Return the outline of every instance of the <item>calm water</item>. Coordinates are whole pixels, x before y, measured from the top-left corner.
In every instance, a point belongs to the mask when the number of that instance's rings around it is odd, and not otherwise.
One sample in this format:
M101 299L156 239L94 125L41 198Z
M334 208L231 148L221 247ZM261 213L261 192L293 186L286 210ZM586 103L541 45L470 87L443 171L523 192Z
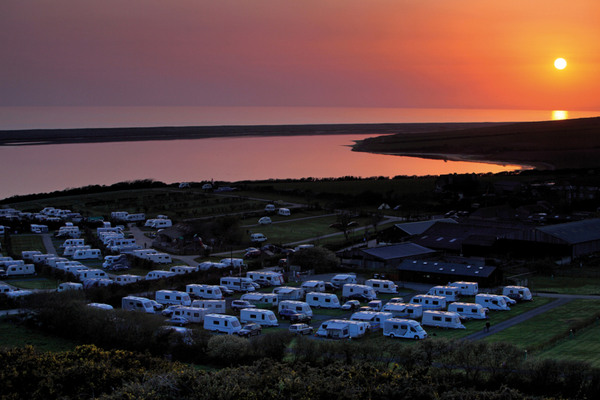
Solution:
M140 179L153 179L169 183L185 181L219 180L228 181L286 178L359 176L434 175L452 173L481 173L514 170L520 167L508 165L504 166L485 163L455 162L352 152L348 146L369 135L334 135L324 136L225 138L190 140L0 147L0 198L23 194L46 192L95 184L109 185L117 182ZM55 108L0 108L0 129L65 128L127 126L179 126L204 125L411 122L481 122L522 121L595 116L594 112L572 112L491 110L310 108L200 108L196 107L90 108Z

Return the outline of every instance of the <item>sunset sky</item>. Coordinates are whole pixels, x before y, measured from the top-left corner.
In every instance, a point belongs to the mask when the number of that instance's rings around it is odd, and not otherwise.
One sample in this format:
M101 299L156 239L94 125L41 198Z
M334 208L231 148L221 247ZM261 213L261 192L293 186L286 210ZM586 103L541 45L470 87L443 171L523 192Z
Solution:
M300 0L0 0L0 106L314 106L486 108L600 110L600 0ZM560 72L552 63L559 57L567 59L568 67Z

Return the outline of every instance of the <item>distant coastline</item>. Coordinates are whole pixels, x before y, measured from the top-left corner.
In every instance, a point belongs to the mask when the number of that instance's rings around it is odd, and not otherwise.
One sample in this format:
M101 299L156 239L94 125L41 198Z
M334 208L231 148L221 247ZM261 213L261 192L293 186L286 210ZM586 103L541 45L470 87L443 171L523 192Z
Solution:
M390 123L374 124L317 124L295 125L246 125L179 127L115 128L61 129L7 130L0 131L0 146L41 145L50 144L89 143L170 140L199 139L227 137L262 136L336 135L359 134L378 134L385 135L403 133L401 134L432 132L444 132L501 125L506 123Z

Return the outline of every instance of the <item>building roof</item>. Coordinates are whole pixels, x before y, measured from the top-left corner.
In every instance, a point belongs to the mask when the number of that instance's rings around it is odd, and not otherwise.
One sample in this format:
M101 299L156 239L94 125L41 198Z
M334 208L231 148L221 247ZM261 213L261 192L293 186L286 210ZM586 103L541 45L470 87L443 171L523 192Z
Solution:
M395 227L405 232L409 235L417 235L423 233L433 225L438 222L458 223L454 219L448 218L441 219L435 219L423 221L395 224Z
M562 240L570 244L584 243L585 242L600 240L600 218L596 218L579 221L538 227L537 230L554 237Z
M385 260L390 260L402 258L411 257L435 253L435 251L414 243L407 242L399 244L386 246L376 247L362 250L363 253Z
M423 272L425 273L450 275L487 278L495 271L496 267L486 266L479 266L472 264L464 264L444 262L437 261L405 260L396 268L401 271Z

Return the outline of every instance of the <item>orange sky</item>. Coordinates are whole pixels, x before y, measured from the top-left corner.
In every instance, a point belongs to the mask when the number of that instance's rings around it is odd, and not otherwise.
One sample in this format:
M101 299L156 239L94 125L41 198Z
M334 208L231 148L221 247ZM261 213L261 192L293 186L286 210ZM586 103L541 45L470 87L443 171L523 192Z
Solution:
M42 1L1 0L0 5L0 55L0 106L88 105L93 106L148 105L430 107L600 110L600 0L514 0L496 1L474 0L307 0L234 0L64 0ZM562 72L552 66L556 57L565 57L570 65Z

